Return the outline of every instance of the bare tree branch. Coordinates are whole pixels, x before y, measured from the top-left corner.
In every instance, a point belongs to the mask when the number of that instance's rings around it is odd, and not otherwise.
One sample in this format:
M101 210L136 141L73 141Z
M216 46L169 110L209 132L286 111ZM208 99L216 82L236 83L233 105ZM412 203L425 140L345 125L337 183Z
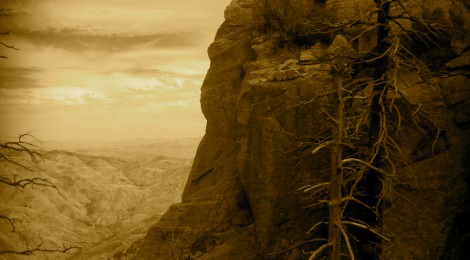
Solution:
M327 248L331 246L331 244L325 243L316 250L313 252L312 253L310 257L309 256L309 260L313 260L317 258L320 254L322 252Z
M3 45L4 47L16 50L21 50L11 45L8 45L2 42L0 42L0 45Z
M39 146L33 143L23 140L26 138L31 138L35 141L41 143L38 139L29 133L19 135L18 140L13 142L0 143L0 163L2 160L16 165L20 167L29 171L33 170L16 161L12 159L8 152L24 153L28 154L32 162L35 164L39 163L43 158L40 153L36 152L33 148L40 148Z
M16 175L15 175L12 180L8 179L4 177L0 177L0 183L2 183L6 185L15 187L20 188L24 188L29 185L35 186L34 185L40 186L55 187L48 179L35 177L33 178L16 180Z
M345 241L346 245L348 249L349 255L352 260L355 260L355 258L351 244L349 240L349 237L346 231L342 224L338 224L338 228L339 228Z
M10 142L0 143L0 162L5 161L12 164L31 172L34 171L30 168L12 158L12 154L8 153L10 152L18 154L26 153L34 164L38 164L43 158L41 154L33 149L36 148L40 148L39 146L29 141L24 140L27 138L30 138L37 142L42 143L38 139L29 133L19 135L18 141ZM14 175L11 179L0 175L0 183L9 186L22 189L28 186L30 186L34 189L38 187L48 187L53 189L57 191L64 199L65 197L55 185L49 180L45 178L36 177L26 178L17 179L17 175Z
M0 8L0 17L4 17L12 15L9 12L13 11L13 9L4 8ZM2 45L4 47L15 50L19 50L19 49L12 45L7 44L1 41L0 40L0 45ZM7 31L5 32L0 32L0 35L8 35L11 33ZM0 55L0 59L7 59L8 57L4 55Z
M0 250L0 254L6 254L25 255L31 255L37 252L52 253L66 253L71 250L74 249L78 249L82 247L70 246L72 247L63 247L63 249L56 249L42 248L42 244L39 245L33 249L29 249L21 251L9 250Z
M0 143L0 161L4 161L11 163L29 171L33 170L16 161L11 159L11 155L5 152L26 153L35 164L39 163L43 158L40 153L39 153L31 149L35 148L39 148L39 146L35 144L25 140L25 138L31 138L37 142L42 143L39 140L29 133L19 135L18 140L19 141ZM55 189L63 198L65 198L58 188L52 182L45 178L34 177L30 178L24 178L17 180L17 176L15 174L12 179L0 176L0 183L9 186L22 189L30 185L34 190L36 186L43 187L47 187ZM63 247L63 249L44 248L41 244L33 249L29 249L21 251L11 250L0 250L0 255L4 254L27 255L33 254L37 252L52 253L66 253L67 251L80 247ZM21 220L4 215L0 215L0 219L1 219L9 223L12 228L12 232L16 231L15 221L19 221Z
M343 224L355 226L369 231L380 237L386 241L390 241L390 239L389 239L380 233L380 231L366 224L357 222L358 221L342 221Z
M354 162L357 163L364 165L373 170L381 173L385 175L389 175L384 170L376 167L370 163L360 159L354 158L346 158L348 159L343 159L341 162L342 164Z

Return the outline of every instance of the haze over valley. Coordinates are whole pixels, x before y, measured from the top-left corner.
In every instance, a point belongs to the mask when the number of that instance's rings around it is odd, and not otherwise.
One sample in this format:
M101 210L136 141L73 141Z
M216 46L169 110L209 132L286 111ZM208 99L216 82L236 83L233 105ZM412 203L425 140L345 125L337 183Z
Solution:
M0 166L0 176L8 178L45 178L58 188L37 186L28 186L23 189L2 185L0 192L0 214L11 218L14 222L0 221L0 241L3 247L18 251L30 250L36 248L62 249L69 247L80 247L64 253L35 253L30 256L0 255L0 259L105 259L121 252L128 250L132 243L141 239L151 224L155 223L171 204L179 202L192 162L200 138L188 138L184 139L137 140L118 142L52 144L44 146L60 148L62 145L62 150L53 150L41 151L43 159L37 166L31 163L29 157L24 155L11 157L34 171L30 172L13 164L2 162ZM69 151L63 149L65 146L70 147Z

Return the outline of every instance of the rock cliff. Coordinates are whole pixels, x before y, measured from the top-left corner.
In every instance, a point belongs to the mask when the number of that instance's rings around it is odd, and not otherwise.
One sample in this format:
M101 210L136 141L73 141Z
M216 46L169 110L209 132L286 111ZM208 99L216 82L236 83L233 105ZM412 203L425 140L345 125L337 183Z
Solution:
M330 100L326 94L331 88L332 77L327 64L318 62L328 51L329 44L321 41L309 45L297 46L279 45L281 34L258 29L265 19L265 1L249 0L234 0L225 10L225 19L208 51L211 63L201 90L201 108L207 120L206 133L199 146L181 203L171 206L158 223L150 229L141 244L135 245L134 259L308 259L309 255L304 253L319 245L312 242L321 235L306 233L309 228L327 217L327 211L305 207L309 204L308 195L299 188L328 180L328 152L311 153L315 146L314 142L329 132L330 125L327 110ZM445 64L432 79L439 91L419 81L415 74L403 75L406 82L400 86L410 102L427 108L439 120L439 133L432 139L411 127L405 128L398 141L412 164L399 170L400 180L390 183L384 210L384 230L389 239L383 249L385 259L452 257L468 254L462 245L468 244L469 226L464 221L469 215L468 200L469 166L465 158L469 153L470 114L469 45L468 33L470 26L467 1L433 1L434 13L446 14L451 9L459 13L443 19L459 21L460 32L455 33L450 42L452 54L444 56ZM352 15L359 5L338 6L342 1L327 1L326 5L336 2L336 9L345 16ZM362 39L359 46L373 45L372 40Z

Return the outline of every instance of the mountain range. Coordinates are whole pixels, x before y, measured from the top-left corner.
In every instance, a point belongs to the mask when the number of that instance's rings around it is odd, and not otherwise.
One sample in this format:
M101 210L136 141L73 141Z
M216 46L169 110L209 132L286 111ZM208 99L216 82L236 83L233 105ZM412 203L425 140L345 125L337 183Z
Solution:
M180 201L182 192L191 167L194 154L200 138L181 140L136 140L124 142L103 142L88 146L54 143L56 147L70 147L70 150L51 150L39 151L44 159L38 164L33 166L26 155L17 155L13 158L18 162L29 167L32 172L9 163L1 162L0 173L2 177L21 179L37 177L47 179L57 188L38 186L28 186L24 188L16 188L2 185L0 189L0 214L13 219L12 224L7 221L0 221L0 250L26 251L36 248L49 249L60 249L77 246L66 253L35 253L30 256L7 254L0 255L0 259L106 259L127 249L134 242L142 238L149 226L156 222L169 206Z

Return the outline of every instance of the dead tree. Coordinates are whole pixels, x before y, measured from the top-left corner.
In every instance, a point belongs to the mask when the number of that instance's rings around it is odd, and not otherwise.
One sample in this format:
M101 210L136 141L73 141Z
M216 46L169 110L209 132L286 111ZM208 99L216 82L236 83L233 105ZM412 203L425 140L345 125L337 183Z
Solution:
M5 162L16 166L30 172L33 172L33 168L15 159L16 156L27 155L32 163L36 164L40 163L43 159L42 155L36 150L41 148L37 143L42 143L29 133L19 135L18 140L8 142L0 143L0 162ZM45 178L35 177L19 177L14 175L12 176L0 176L0 184L20 189L24 189L28 187L34 188L41 187L47 187L55 190L62 196L63 196L59 189L49 180ZM61 249L50 248L42 246L42 244L38 244L35 248L18 251L4 249L0 250L0 255L5 254L30 255L37 252L52 253L56 252L65 253L70 250L80 248L73 246L65 246ZM10 217L6 215L0 214L0 219L8 223L11 227L11 232L16 232L16 228L15 223L22 220L16 218Z
M324 20L312 19L311 24L311 33L337 35L331 46L341 51L331 54L325 62L331 65L334 89L331 99L332 107L329 116L332 122L331 138L319 144L313 151L314 154L324 147L330 150L331 169L328 200L320 201L329 208L329 223L317 223L310 231L314 230L319 224L328 224L328 242L311 253L310 259L315 259L329 248L328 259L339 260L344 251L351 259L381 259L381 244L388 239L381 233L383 204L382 205L383 183L389 180L397 181L395 167L406 165L411 161L401 152L399 145L390 132L398 133L403 120L408 120L414 123L417 128L422 128L423 121L434 128L435 138L439 135L440 125L419 106L408 101L406 96L398 89L398 84L404 82L399 75L404 71L411 72L419 75L425 83L430 77L430 70L426 64L415 55L404 42L413 35L428 44L438 46L437 40L443 36L443 27L410 11L404 0L374 0L374 8L364 13L356 19L344 21L333 16ZM361 52L350 47L366 33L374 32L376 41L375 47L368 51ZM402 114L395 101L399 97L411 113ZM346 213L351 203L363 209L360 214ZM347 32L356 27L361 29L359 33L353 34ZM354 100L363 100L362 106L354 105ZM318 184L306 189L310 191L320 187ZM354 247L350 239L353 235L357 241ZM372 68L370 73L364 73L364 67ZM349 152L344 152L345 148L351 148ZM335 41L342 37L341 43ZM394 14L390 13L393 6ZM365 134L360 131L367 129Z
M30 161L34 164L37 164L44 159L41 154L36 149L40 149L39 145L41 142L29 133L19 135L18 140L0 143L0 162L4 162L9 163L28 171L33 172L32 168L16 160L15 157L25 154L29 157ZM0 184L22 189L28 186L40 186L49 187L57 190L57 187L47 179L38 177L26 178L22 178L15 175L11 176L0 176ZM31 140L25 140L29 138Z
M363 176L366 168L374 168L370 163L357 158L351 157L343 152L344 148L355 146L355 142L359 137L359 128L366 123L367 114L364 109L351 110L349 106L356 100L372 98L357 93L357 89L362 84L373 81L373 78L355 79L351 78L352 66L352 59L354 52L348 41L345 37L339 36L333 42L328 50L328 60L333 78L333 89L330 96L332 105L330 111L327 115L332 123L331 128L331 138L321 143L312 151L314 155L321 149L326 148L330 150L330 178L328 183L329 189L329 200L323 201L329 208L328 231L328 242L312 253L310 259L314 259L329 247L329 259L337 260L341 259L343 240L351 259L355 257L346 226L348 225L370 230L374 233L379 233L367 224L344 219L344 213L347 203L351 201L355 202L369 210L373 209L355 197L355 192L358 182ZM315 188L309 187L309 191Z

